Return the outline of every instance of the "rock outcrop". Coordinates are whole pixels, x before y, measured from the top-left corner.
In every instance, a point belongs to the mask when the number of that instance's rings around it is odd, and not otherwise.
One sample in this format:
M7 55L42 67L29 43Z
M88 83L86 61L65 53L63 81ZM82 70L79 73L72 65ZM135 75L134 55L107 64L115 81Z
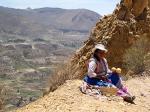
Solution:
M132 2L129 0L125 0L128 2L126 3L121 2L119 6L118 4L116 9L115 9L113 14L106 16L99 20L96 25L92 30L91 34L89 38L85 43L84 46L77 51L72 59L70 64L72 73L71 72L71 76L73 76L73 78L82 78L86 71L85 62L90 58L92 54L92 50L95 44L100 43L102 43L106 45L108 49L108 53L107 58L110 66L118 66L122 67L123 59L122 59L125 52L136 40L143 37L143 35L147 35L147 38L149 38L150 32L150 13L149 8L147 8L148 4L147 0L140 0L136 1L132 0ZM131 14L132 16L125 15L125 18L120 19L119 17L118 19L118 15L124 15L125 10L127 9L122 9L122 7L124 3L126 7ZM139 17L143 12L145 8L147 10L145 18L139 18ZM133 9L135 13L134 13L132 13ZM127 17L129 19L124 19ZM135 12L140 12L138 13Z
M128 19L131 17L135 17L135 19L146 19L146 14L148 7L148 0L121 0L120 4L121 4L119 7L119 9L118 18L123 20Z

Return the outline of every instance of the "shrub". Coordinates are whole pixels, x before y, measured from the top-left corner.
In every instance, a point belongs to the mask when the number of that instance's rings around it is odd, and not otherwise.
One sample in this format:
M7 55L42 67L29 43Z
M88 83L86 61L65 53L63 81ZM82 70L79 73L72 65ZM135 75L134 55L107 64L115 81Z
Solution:
M0 85L0 112L4 112L8 110L6 109L10 110L9 109L4 107L9 104L10 104L10 98L11 100L14 96L14 90L9 87L10 86L4 85Z
M3 111L4 107L4 88L1 84L0 86L0 112Z
M50 75L50 78L48 83L49 87L50 88L43 91L43 95L45 95L49 93L50 92L54 91L55 90L67 80L70 79L70 75L69 72L70 74L70 69L68 65L66 64L58 64L60 65L55 65L57 66L54 71L52 75Z
M148 52L144 58L144 63L146 70L150 70L150 52Z
M132 71L137 74L143 72L145 70L144 59L145 55L147 54L150 49L149 47L150 45L149 40L147 38L143 37L144 38L141 38L136 41L135 42L127 51L126 49L126 52L123 58L124 63L123 65L127 71Z

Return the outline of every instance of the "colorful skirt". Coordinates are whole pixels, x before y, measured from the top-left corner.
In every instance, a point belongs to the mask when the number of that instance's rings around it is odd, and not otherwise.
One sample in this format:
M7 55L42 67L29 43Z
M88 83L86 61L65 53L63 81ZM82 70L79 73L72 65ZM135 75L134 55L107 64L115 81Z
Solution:
M91 85L99 86L108 87L112 87L114 85L112 83L101 80L97 78L90 78L88 75L84 77L84 81Z

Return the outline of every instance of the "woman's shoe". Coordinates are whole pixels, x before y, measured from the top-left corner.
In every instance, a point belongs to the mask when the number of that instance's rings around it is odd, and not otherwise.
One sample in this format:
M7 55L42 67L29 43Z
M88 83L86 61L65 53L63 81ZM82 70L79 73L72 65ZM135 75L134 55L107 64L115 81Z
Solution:
M135 103L132 101L134 101L136 97L134 96L127 96L123 98L124 100L125 101L129 103Z

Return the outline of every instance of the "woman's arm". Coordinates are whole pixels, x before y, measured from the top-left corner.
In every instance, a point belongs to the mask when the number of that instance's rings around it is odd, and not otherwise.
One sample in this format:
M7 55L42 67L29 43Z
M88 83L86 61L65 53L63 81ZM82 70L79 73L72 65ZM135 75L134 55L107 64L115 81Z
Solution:
M106 66L107 71L107 75L108 75L113 72L109 69L108 64L106 59L104 57L104 61Z
M92 78L92 77L96 77L97 75L95 72L95 70L97 65L95 61L91 61L89 62L88 71L88 76Z

